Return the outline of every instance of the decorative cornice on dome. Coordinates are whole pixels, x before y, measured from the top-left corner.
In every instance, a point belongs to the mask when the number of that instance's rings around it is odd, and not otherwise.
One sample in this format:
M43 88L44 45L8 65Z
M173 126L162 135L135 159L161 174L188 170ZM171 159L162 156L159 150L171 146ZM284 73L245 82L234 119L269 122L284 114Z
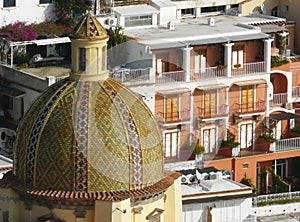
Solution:
M73 200L74 203L82 201L94 200L109 201L121 201L130 198L134 197L134 198L163 192L169 188L173 184L175 180L182 175L178 172L172 172L165 176L165 177L154 184L147 187L141 189L125 191L107 192L84 192L72 191L50 190L33 189L25 186L16 178L12 172L7 172L4 176L2 180L0 180L0 188L10 188L14 190L23 196L27 198L33 198L45 204L51 204L51 201L58 201L70 203L69 201ZM92 201L91 204L95 204Z
M80 21L76 26L71 33L70 38L79 39L97 39L95 40L107 39L108 37L107 33L105 29L95 17L89 12L80 20Z

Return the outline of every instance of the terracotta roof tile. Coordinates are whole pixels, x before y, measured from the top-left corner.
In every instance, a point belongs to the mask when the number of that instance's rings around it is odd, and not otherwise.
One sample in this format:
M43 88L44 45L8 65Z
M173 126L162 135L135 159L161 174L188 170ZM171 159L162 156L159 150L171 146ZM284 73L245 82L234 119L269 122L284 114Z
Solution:
M17 192L26 196L31 196L32 198L43 199L46 201L51 200L94 200L115 201L119 201L136 196L142 196L165 191L167 188L173 184L174 180L178 178L181 174L177 172L168 173L163 179L156 183L142 189L133 190L125 191L103 192L79 192L73 191L51 190L38 190L27 188L18 181L11 171L6 173L3 178L0 182L0 187L5 188L12 188Z

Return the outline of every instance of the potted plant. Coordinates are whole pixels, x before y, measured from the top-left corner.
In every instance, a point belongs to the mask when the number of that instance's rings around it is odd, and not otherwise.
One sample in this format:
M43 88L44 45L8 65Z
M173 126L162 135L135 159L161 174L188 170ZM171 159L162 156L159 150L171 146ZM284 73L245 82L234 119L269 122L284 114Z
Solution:
M241 64L235 64L234 67L236 68L240 68L241 66Z
M235 136L228 128L227 131L227 135L226 140L222 140L220 150L219 148L218 154L231 157L232 155L233 157L233 148L234 148L238 147L240 143L235 141Z
M203 145L200 145L199 140L200 139L198 139L193 151L195 155L195 160L197 161L201 161L203 157L203 154L205 150Z
M220 64L218 64L217 67L218 69L222 70L226 68L226 65Z
M265 125L263 125L262 128L262 134L260 135L260 139L261 138L270 143L273 143L277 141L278 140L274 137L274 133L273 130L268 127Z
M234 148L238 146L239 146L240 143L235 141L235 136L228 128L227 131L227 135L226 140L222 140L221 147L224 147L222 148L227 147Z

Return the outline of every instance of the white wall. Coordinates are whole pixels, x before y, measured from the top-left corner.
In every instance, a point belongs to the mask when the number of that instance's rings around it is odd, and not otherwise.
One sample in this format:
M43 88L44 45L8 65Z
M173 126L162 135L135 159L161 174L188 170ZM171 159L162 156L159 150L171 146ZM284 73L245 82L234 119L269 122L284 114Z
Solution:
M252 213L252 198L243 199L226 200L220 201L216 201L205 203L183 204L183 222L189 222L193 221L202 222L207 222L207 207L213 206L211 211L212 217L212 221L233 222L242 222L246 217Z
M258 217L265 216L270 216L282 214L293 213L299 213L300 211L300 203L298 202L296 203L285 204L277 205L271 205L260 207L253 207L253 212L252 214Z
M53 4L39 4L39 0L16 0L16 7L12 7L4 8L3 5L3 1L5 0L0 0L0 27L18 21L26 21L30 23L37 22L41 22L47 20L51 20L54 16L53 12L53 8L54 8Z

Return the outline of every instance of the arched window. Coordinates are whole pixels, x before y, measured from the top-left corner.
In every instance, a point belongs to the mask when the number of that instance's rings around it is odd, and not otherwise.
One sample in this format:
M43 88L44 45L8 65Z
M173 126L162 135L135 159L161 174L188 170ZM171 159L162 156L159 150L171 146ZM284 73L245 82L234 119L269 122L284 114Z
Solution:
M273 16L278 17L279 15L279 9L277 5L276 7L274 7L271 11L271 16Z

